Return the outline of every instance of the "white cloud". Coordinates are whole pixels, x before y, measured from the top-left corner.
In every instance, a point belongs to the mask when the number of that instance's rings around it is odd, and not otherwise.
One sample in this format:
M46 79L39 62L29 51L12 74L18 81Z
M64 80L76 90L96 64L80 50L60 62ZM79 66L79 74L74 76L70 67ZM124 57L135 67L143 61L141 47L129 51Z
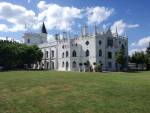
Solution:
M0 33L1 31L4 32L8 31L8 27L4 24L0 24Z
M115 9L109 9L105 7L96 7L92 8L87 8L88 20L88 24L96 24L94 23L99 24L108 19L108 17L109 17L113 14L114 10Z
M137 48L129 50L129 54L130 56L136 52L143 52L141 51L145 52L146 50L146 48Z
M147 47L149 45L150 41L150 36L148 36L143 38L142 38L136 42L134 42L130 45L132 46L137 47Z
M37 6L40 10L41 11L38 16L38 19L41 23L41 21L45 20L45 22L47 26L48 30L49 28L50 30L56 28L54 29L61 30L71 30L72 25L74 24L74 20L77 19L79 19L83 16L81 15L82 9L80 9L73 7L63 7L56 4L47 4L43 1L40 1Z
M134 51L139 51L137 52L144 51L145 53L147 46L148 48L148 46L150 42L150 36L148 36L140 39L136 42L131 43L131 48L129 52L129 55L133 55L132 54L136 52Z
M115 22L114 23L111 27L112 32L115 33L116 31L116 27L118 31L119 36L120 35L121 35L128 29L135 28L139 27L139 24L128 24L123 21L123 20L119 20Z
M0 20L4 20L6 21L11 25L12 23L13 27L12 28L8 28L8 31L17 32L15 31L20 31L24 30L24 25L27 24L34 24L36 21L37 23L36 18L34 11L30 10L27 10L25 7L21 6L6 2L0 2Z
M132 24L128 25L128 28L135 28L139 27L139 24Z
M55 41L55 37L52 35L48 35L47 37L47 41L50 42L51 42Z

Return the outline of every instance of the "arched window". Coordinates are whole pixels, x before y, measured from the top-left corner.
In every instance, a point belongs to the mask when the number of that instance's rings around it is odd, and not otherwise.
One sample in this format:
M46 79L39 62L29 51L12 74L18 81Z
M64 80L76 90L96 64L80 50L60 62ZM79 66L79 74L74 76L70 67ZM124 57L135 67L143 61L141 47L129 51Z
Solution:
M64 67L64 62L62 62L62 67Z
M124 50L125 48L123 44L122 43L121 49Z
M69 55L68 51L66 51L66 57L70 56Z
M90 55L89 50L86 50L85 55L87 57Z
M68 70L69 64L70 63L66 62L66 70Z
M77 56L76 53L75 49L72 53L72 56L75 57Z
M54 50L52 50L51 53L52 59L54 56Z
M89 41L85 41L87 42L84 44L89 45Z
M62 58L64 58L64 51L62 54Z
M46 57L47 59L49 54L47 50L46 52Z
M77 62L73 61L72 66L74 68L76 68L76 63Z
M103 56L102 55L102 50L100 48L99 53L99 57Z

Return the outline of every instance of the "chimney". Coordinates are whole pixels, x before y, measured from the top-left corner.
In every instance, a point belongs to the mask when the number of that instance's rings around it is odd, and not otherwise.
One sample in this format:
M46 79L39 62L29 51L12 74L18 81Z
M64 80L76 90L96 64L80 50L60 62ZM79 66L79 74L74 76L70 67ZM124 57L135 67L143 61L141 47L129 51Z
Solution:
M63 32L63 39L67 39L67 33L65 32Z
M55 34L55 40L59 40L60 38L59 39L59 34Z
M97 35L98 33L98 28L96 24L94 27L94 34Z
M87 27L86 25L82 27L82 29L81 33L83 37L86 36L88 36L88 25Z

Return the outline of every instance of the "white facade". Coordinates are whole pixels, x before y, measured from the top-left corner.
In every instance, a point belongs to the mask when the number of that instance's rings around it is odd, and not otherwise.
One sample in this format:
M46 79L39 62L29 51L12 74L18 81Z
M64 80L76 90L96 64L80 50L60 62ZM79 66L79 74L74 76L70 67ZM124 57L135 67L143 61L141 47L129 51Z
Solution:
M40 68L52 70L67 71L89 71L89 67L94 70L95 64L101 64L102 66L102 70L111 71L115 71L119 69L119 65L117 64L115 56L116 52L122 48L124 48L125 52L125 57L128 58L128 40L127 38L122 36L118 36L118 34L112 34L110 30L110 28L108 31L104 33L100 33L96 32L92 35L88 34L87 29L87 28L82 30L85 31L80 34L82 35L78 37L73 39L65 37L62 38L64 39L60 39L59 35L57 35L56 40L56 41L49 43L46 41L47 37L47 34L42 33L37 35L37 34L24 35L23 37L25 41L26 44L37 44L41 49L43 53L43 58L41 63L35 68ZM129 60L126 60L126 65L128 61ZM87 63L89 64L87 67ZM30 39L30 41L27 40Z

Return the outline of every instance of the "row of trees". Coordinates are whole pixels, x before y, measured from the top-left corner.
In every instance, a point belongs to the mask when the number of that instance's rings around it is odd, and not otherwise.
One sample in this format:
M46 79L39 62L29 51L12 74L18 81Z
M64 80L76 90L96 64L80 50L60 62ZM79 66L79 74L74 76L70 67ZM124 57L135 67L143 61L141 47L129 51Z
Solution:
M119 50L116 54L116 60L119 65L120 70L122 70L126 67L127 67L126 61L128 60L128 62L133 63L135 63L137 68L138 68L139 64L141 64L143 68L145 65L146 69L146 70L150 70L150 42L149 45L146 50L146 52L140 51L142 52L136 52L131 56L128 57L130 58L126 58L125 55L125 50L123 48Z
M131 63L135 63L137 68L138 68L139 63L140 64L143 65L143 68L145 64L146 70L150 70L150 42L149 45L146 50L146 52L140 51L142 52L135 52L131 57L130 55L129 60Z
M28 46L24 44L21 44L16 42L6 41L2 41L1 39L0 44L0 66L4 68L5 69L12 69L21 68L21 69L25 67L26 65L26 67L30 66L30 65L41 61L43 54L41 50L36 46L35 45L31 46Z

